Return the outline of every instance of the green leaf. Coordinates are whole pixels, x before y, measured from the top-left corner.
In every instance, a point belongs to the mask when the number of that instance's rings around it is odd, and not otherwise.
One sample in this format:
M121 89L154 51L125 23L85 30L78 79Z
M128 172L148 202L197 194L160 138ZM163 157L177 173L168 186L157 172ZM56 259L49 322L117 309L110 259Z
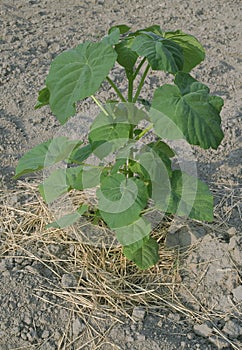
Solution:
M145 33L137 36L134 40L132 45L132 49L139 55L147 58L150 65L153 70L162 70L166 72L175 73L183 68L183 55L182 48L177 44L173 41L164 38L159 35L149 32Z
M141 270L147 269L151 267L157 263L159 259L159 252L158 254L159 247L157 242L151 237L148 238L146 237L142 240L134 243L130 245L124 247L123 250L124 255L130 260L134 262Z
M75 212L68 214L65 215L59 219L47 225L46 228L64 228L74 224L77 220L78 221L81 216L87 211L88 211L88 205L81 205Z
M178 72L174 81L176 85L164 85L155 91L152 103L152 108L150 112L150 117L154 125L154 130L157 135L163 138L174 139L185 138L191 144L198 145L205 149L212 147L216 150L224 136L221 127L221 119L219 113L223 104L223 100L219 97L209 95L209 88L196 80L186 73Z
M112 113L113 120L115 122L132 124L133 126L137 126L140 121L148 119L148 115L145 111L138 108L132 103L126 102L121 102L123 103L116 104L113 109Z
M20 159L16 168L16 172L15 179L25 174L43 169L45 167L47 167L67 158L72 151L83 142L77 140L73 141L74 140L68 140L65 136L61 136L42 143L36 146L29 151Z
M70 186L67 180L66 173L66 169L57 169L51 173L49 177L48 176L40 186L39 184L39 191L41 195L47 204L51 203L59 197L70 190Z
M159 25L154 25L147 27L143 29L139 30L134 33L135 35L145 32L151 32L158 35L163 36L163 33Z
M69 117L75 114L75 103L80 100L85 98L95 93L99 88L101 84L106 77L116 61L117 55L115 51L110 45L103 42L95 43L86 42L79 45L75 48L64 52L55 58L52 63L49 74L46 80L46 85L50 92L50 99L49 101L52 112L56 115L58 120L63 124L66 122Z
M131 224L130 225L118 228L115 229L117 239L122 245L127 246L141 240L145 237L149 235L151 231L151 225L149 221L147 219L140 217L138 220Z
M119 25L113 26L109 29L108 34L112 33L116 28L119 30L120 34L124 34L128 32L130 29L130 27L126 25L122 24L124 25Z
M37 109L49 104L49 101L50 93L47 87L44 88L39 91L38 100L38 102L36 104L34 108Z
M128 76L133 73L133 69L136 62L138 58L138 54L132 49L132 44L134 40L135 39L131 37L127 37L115 46L115 49L117 53L117 62L123 67L124 67Z
M102 41L104 43L108 45L112 45L110 46L117 44L119 40L120 36L120 29L116 27L117 28L113 27L111 31L109 31L108 35L103 38Z
M68 158L68 163L82 164L92 153L92 148L91 144L89 144L87 145L82 147L74 150Z
M155 202L157 209L160 204L160 209L167 208L170 192L170 184L171 164L168 162L165 163L163 159L158 156L154 151L149 150L149 152L142 152L138 157L139 162L149 175L149 180L151 189L150 194L151 199ZM169 162L169 157L168 160Z
M195 177L189 175L178 170L174 170L171 180L171 193L169 205L167 212L175 214L179 216L185 216L194 219L202 221L213 221L213 197L209 190L208 186L204 183Z
M66 169L67 182L70 187L70 188L80 190L84 190L84 189L96 187L100 182L100 177L103 169L101 166L100 168L95 166L84 165L84 166L75 167Z
M109 114L107 115L102 112L97 116L90 129L88 138L90 143L92 147L93 153L101 159L112 153L117 150L128 142L130 129L131 127L127 116L125 116L126 111L121 111L120 109L116 109L115 105L113 104L105 106ZM137 113L137 116L145 115L140 112L141 113ZM130 115L135 116L135 113Z
M143 182L135 178L131 178L127 179L124 174L117 174L111 175L102 179L100 188L97 190L98 206L101 216L111 229L129 225L138 219L142 210L147 205L148 195L147 188Z
M182 48L183 52L184 62L182 71L187 73L189 72L202 61L205 59L205 51L203 47L197 39L193 36L192 35L183 33L181 30L178 30L174 32L166 32L164 33L164 37L173 41L179 45Z

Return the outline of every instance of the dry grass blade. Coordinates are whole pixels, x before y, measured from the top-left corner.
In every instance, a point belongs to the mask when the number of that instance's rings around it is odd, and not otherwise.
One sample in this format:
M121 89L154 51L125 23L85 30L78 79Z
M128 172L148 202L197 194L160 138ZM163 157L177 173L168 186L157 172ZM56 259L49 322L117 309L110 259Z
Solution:
M0 239L1 243L0 256L13 256L17 252L27 259L37 260L50 269L60 280L59 285L45 291L56 296L58 300L62 300L61 307L66 307L70 312L79 314L86 323L86 343L80 349L91 345L93 349L99 349L107 342L106 335L98 325L104 314L112 319L112 323L121 322L120 316L124 316L132 319L132 310L136 305L141 305L151 312L162 306L192 317L197 320L210 319L211 314L202 308L202 313L188 308L180 301L177 293L178 287L181 283L180 272L180 266L184 255L175 250L169 250L165 248L164 241L167 229L166 225L159 227L153 232L153 236L159 241L160 249L160 261L156 266L146 271L139 271L134 264L126 260L122 253L122 249L114 241L108 246L104 244L97 246L86 244L81 241L74 227L66 230L54 229L45 229L46 224L54 220L52 214L39 195L36 186L31 184L19 182L19 188L11 192L2 192L0 206L1 213L0 232ZM77 285L72 288L63 287L61 283L61 276L67 273L73 274L77 279ZM69 340L67 335L63 335L63 342L68 350L71 346L74 340ZM49 248L54 245L60 247L61 254L54 252ZM92 322L97 323L96 327L91 326ZM61 350L63 345L59 344Z

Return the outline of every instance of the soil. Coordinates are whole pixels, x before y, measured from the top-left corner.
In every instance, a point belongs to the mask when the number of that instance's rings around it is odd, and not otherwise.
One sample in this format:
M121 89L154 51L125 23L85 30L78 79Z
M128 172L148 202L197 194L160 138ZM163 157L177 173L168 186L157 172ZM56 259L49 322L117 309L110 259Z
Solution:
M111 25L125 23L135 29L158 23L165 31L180 29L197 37L206 49L206 60L192 72L196 78L209 86L212 93L221 96L225 103L221 117L225 137L217 150L202 151L194 147L198 176L208 183L215 196L215 224L211 226L185 220L179 222L174 231L168 234L167 246L195 244L189 251L180 272L181 283L177 289L181 302L192 310L190 315L173 308L160 308L147 312L145 304L133 309L132 315L136 322L122 317L122 323L115 323L107 317L100 319L99 328L103 333L102 343L89 342L81 336L86 325L77 314L70 316L69 306L50 292L53 287L60 284L68 289L72 287L73 275L68 271L62 275L61 282L49 265L43 264L16 250L15 254L0 255L0 350L35 349L48 350L107 349L168 349L242 349L242 294L241 269L242 265L241 198L241 171L242 137L241 116L242 77L241 64L242 60L241 43L241 2L237 0L203 1L146 1L92 0L88 1L12 0L1 0L1 86L0 153L2 190L11 192L17 185L12 178L17 161L27 149L55 135L59 129L59 124L47 108L34 110L38 92L42 87L52 59L61 52L87 40L97 40L105 34ZM147 82L144 93L160 81L160 75L154 74ZM7 220L2 215L1 242L4 243L4 228ZM19 206L18 198L10 197L13 206ZM100 94L101 99L110 93L104 90ZM193 316L204 312L204 319Z

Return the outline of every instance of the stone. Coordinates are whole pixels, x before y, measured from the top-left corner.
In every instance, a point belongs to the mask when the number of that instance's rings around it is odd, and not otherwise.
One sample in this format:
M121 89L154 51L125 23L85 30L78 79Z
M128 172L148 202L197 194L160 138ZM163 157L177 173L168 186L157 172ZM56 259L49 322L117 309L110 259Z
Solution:
M237 231L235 227L232 227L228 229L227 232L230 237L234 236L237 232Z
M72 325L72 329L73 335L74 337L78 337L81 333L85 327L85 326L79 317L76 317L73 321Z
M61 283L63 288L72 288L76 287L77 283L75 276L71 274L65 274L62 276Z
M232 290L232 295L233 293L234 298L237 302L241 302L242 300L242 285L241 285L237 287Z
M212 329L205 323L201 324L198 324L194 325L193 329L196 334L202 336L206 338L212 335Z
M225 326L223 327L223 331L231 338L238 338L241 334L242 336L242 327L234 320L228 320L230 321L226 322Z
M223 349L228 348L229 344L228 342L223 339L218 337L219 336L212 335L214 336L209 337L208 340L217 347L218 350L222 350Z
M145 335L143 334L137 334L136 338L138 342L144 342L146 339Z
M145 316L145 312L146 313L144 309L141 307L135 307L133 310L132 314L132 318L136 321L143 321Z

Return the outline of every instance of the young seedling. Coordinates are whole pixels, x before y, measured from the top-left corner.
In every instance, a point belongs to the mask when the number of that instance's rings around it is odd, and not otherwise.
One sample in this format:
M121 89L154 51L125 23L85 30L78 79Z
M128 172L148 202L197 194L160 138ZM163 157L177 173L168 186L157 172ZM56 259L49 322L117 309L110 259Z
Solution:
M209 88L191 76L189 72L205 58L204 49L196 38L179 30L172 32L164 32L156 25L133 32L125 25L118 25L111 28L106 36L99 42L85 42L70 50L63 52L53 60L46 81L46 86L39 93L37 108L49 105L52 112L61 124L65 124L69 118L75 115L77 102L90 96L100 108L100 112L90 127L86 143L82 140L73 140L63 136L54 138L33 148L20 159L16 168L16 178L28 173L41 170L64 160L68 166L63 169L54 170L39 187L40 192L47 203L51 203L70 190L82 191L88 188L96 188L97 206L93 208L87 203L82 203L76 211L68 214L48 226L65 227L79 220L81 216L92 217L95 224L102 223L112 230L123 247L123 254L141 269L146 269L154 265L159 259L157 242L152 236L152 228L147 216L152 209L168 215L186 216L198 220L213 221L213 198L206 184L194 177L172 167L172 159L176 154L164 140L184 139L191 145L197 145L204 149L217 148L223 138L220 115L223 104L222 98L209 94ZM147 76L152 70L168 72L174 78L173 83L156 87L151 101L140 96ZM116 92L116 99L102 105L94 95L105 80ZM116 63L123 67L127 83L127 93L123 93L117 83L110 78L110 73ZM94 154L99 161L94 165L89 165L88 158ZM114 161L106 163L105 158L114 154ZM147 142L148 136L152 131L154 136L152 141Z

